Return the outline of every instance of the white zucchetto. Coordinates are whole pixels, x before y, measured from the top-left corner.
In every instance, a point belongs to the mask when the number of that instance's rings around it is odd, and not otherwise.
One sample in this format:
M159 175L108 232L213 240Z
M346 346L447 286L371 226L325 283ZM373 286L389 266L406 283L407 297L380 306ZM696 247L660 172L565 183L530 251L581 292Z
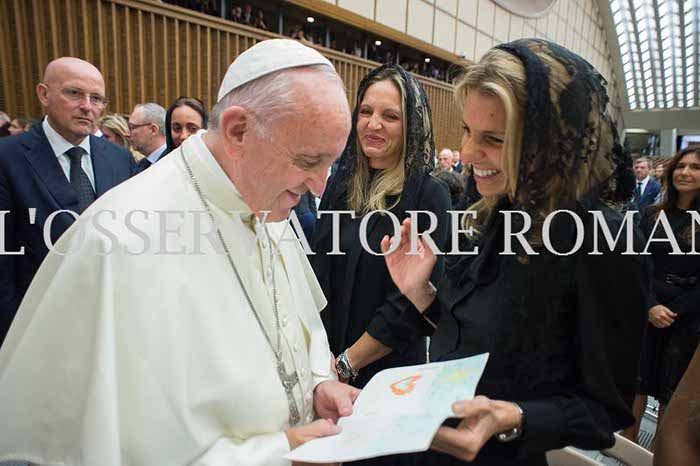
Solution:
M244 84L268 74L290 68L315 65L327 65L333 68L332 63L317 51L295 40L287 39L271 39L262 41L240 54L227 70L218 93L217 102L222 100L226 94Z

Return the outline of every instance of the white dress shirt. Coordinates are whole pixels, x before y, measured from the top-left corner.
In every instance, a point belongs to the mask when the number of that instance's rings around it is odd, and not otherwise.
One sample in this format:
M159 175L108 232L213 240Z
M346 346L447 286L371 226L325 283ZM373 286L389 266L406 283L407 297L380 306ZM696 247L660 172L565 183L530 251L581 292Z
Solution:
M158 148L148 155L147 158L151 163L152 164L156 163L166 150L167 146L168 145L164 144Z
M48 117L43 119L42 126L45 134L68 180L70 181L70 158L65 154L68 150L74 147L74 144L70 143L52 128L48 121ZM83 148L84 152L81 161L81 166L87 175L94 190L95 188L95 178L90 154L91 154L90 138L87 135L77 146Z

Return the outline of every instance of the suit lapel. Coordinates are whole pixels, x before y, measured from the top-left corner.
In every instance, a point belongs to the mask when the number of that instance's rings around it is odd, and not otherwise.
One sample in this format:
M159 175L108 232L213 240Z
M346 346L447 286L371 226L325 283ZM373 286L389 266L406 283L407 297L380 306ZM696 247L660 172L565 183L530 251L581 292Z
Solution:
M61 208L76 211L78 207L78 198L63 170L53 150L40 125L38 125L34 139L24 146L29 150L24 154L27 160L45 186Z
M98 197L115 185L114 176L114 172L109 161L107 155L103 152L104 147L99 140L100 139L90 135L90 142L92 163L95 180L95 185L96 197Z

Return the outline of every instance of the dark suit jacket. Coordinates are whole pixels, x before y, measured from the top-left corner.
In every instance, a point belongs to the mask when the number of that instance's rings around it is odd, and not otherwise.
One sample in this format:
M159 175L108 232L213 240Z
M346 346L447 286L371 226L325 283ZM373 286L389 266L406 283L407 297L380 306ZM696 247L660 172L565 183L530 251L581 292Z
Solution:
M4 237L4 251L11 252L24 248L24 255L11 255L0 251L0 344L2 343L24 295L41 263L48 252L43 236L44 226L48 216L58 210L76 211L78 207L78 198L62 168L40 124L30 131L20 135L0 139L0 211L9 211L4 216ZM125 149L105 140L90 135L91 154L97 197L116 185L131 177L136 168L133 156ZM55 243L61 235L75 220L70 214L60 213L53 219L50 232L51 242ZM30 218L29 209L36 209L34 218Z
M636 194L634 200L636 206L640 213L644 212L649 205L653 204L655 200L661 189L660 183L656 179L651 178L648 183L640 199L637 199Z

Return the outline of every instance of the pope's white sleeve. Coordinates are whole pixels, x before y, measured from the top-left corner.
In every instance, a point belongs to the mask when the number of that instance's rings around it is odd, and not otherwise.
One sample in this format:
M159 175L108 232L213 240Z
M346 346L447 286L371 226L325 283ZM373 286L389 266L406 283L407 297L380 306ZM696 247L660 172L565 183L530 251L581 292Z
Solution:
M283 458L290 450L287 435L283 432L265 434L251 437L245 440L239 440L227 437L221 437L205 452L188 466L290 466L292 462Z
M323 374L312 373L312 391L315 390L316 386L325 381L332 380L338 381L337 376L333 370L329 372L331 373ZM332 353L329 352L328 364L330 368L333 365L334 361Z

